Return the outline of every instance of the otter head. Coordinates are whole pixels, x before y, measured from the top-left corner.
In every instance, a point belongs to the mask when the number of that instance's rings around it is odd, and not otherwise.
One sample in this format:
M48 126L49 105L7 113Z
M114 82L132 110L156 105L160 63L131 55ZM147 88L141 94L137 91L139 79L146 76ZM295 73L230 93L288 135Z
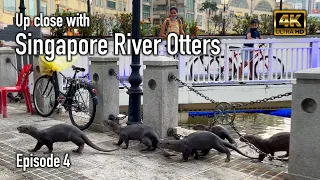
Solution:
M106 120L102 122L104 123L103 124L106 126L110 127L112 131L113 131L118 134L119 132L119 124L118 124L115 122L111 120Z
M193 130L203 130L201 131L206 130L209 128L207 126L200 124L198 124L192 127Z
M159 144L157 145L160 147L165 149L169 149L177 152L182 152L186 149L184 145L181 141L182 140L160 140Z
M17 129L19 133L23 133L30 134L37 131L38 129L35 127L28 125L24 125L17 127Z

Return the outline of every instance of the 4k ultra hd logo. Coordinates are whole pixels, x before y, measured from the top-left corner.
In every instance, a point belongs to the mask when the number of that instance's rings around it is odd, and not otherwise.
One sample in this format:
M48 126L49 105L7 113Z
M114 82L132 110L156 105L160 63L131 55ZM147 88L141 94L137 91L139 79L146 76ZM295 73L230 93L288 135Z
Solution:
M274 35L283 36L292 35L299 36L306 35L307 30L306 26L307 22L307 14L306 10L274 10Z

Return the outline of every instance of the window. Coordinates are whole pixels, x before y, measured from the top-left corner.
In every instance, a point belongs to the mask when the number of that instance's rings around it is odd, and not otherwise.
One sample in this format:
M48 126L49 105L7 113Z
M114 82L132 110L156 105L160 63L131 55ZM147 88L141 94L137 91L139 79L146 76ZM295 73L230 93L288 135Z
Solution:
M125 2L123 6L125 6L123 8L125 12L126 10L126 4Z
M16 11L16 2L12 0L5 0L3 1L4 7L3 9L7 11L14 12Z
M194 10L194 0L187 0L187 6L186 4L187 8L187 12L193 12Z
M116 9L116 2L111 1L107 1L107 8Z
M249 9L249 6L246 0L231 0L230 5L231 6L240 8Z
M41 11L45 17L47 14L47 5L43 3L41 3L40 9L40 13Z
M165 5L154 5L153 8L154 11L159 11L163 10L166 11L167 10L167 6Z
M35 4L34 0L29 0L29 15L31 16L35 16Z
M198 26L202 26L202 15L198 15L197 18L197 22Z
M273 10L272 11L272 6L267 1L263 0L264 1L260 1L255 7L255 10L259 11L272 12Z
M142 16L143 19L148 19L150 16L150 6L146 5L143 5L143 9Z
M194 15L190 13L187 13L186 18L187 21L194 21Z
M119 2L119 11L123 11L122 4L123 3L122 0L117 1Z
M99 6L100 2L100 0L96 0L96 6Z
M100 0L100 6L103 7L104 7L104 0Z
M151 3L151 0L143 0L143 2Z

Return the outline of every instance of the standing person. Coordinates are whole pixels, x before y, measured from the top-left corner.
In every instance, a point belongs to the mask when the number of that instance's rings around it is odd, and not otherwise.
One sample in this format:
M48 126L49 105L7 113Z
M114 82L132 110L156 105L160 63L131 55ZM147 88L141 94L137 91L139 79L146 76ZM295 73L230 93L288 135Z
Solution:
M161 27L160 33L159 33L161 37L165 40L167 40L167 35L168 37L169 33L176 33L178 36L182 34L182 35L186 35L185 34L183 30L182 22L180 18L178 18L178 9L175 7L171 7L170 10L169 18L166 18ZM171 47L172 51L174 49L174 45L172 44L171 43Z
M244 39L258 39L256 38L262 39L261 35L258 29L259 25L259 20L255 19L252 19L250 24L250 28L248 30L246 34L246 38ZM253 74L254 69L253 66L253 49L249 50L242 50L242 58L246 66L249 60L250 62L249 68L250 74L249 80L250 79L251 81ZM243 48L253 48L254 46L253 42L249 44L244 44ZM242 70L243 62L239 68L239 79L243 78L242 77Z
M180 18L178 18L178 9L175 7L171 7L170 10L169 18L166 18L161 27L160 34L160 36L166 39L168 34L171 33L176 33L178 35L183 34L183 35L185 34L182 27L182 22Z

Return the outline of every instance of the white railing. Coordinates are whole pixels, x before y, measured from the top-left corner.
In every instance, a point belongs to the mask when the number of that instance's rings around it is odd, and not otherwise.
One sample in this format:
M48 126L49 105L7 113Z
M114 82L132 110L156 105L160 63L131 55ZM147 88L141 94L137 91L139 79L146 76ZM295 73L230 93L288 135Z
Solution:
M196 85L202 85L237 84L240 82L253 83L267 83L290 82L294 80L293 73L300 70L317 67L320 67L320 38L290 38L286 39L258 39L254 40L236 39L222 39L220 44L221 50L220 55L214 56L204 55L206 56L195 56L187 55L178 57L179 61L179 78L185 82ZM120 59L118 63L119 67L119 75L129 86L128 79L131 73L131 55L119 55ZM253 76L249 80L249 69L252 65L249 64L242 68L241 79L240 76L239 64L244 62L242 56L245 50L255 50L253 57ZM87 68L84 74L89 72L89 65L88 56L82 56L74 65ZM143 69L146 69L142 62L155 56L153 55L147 56L140 53L140 65L141 63L140 73L143 77ZM159 56L166 56L165 42L159 46ZM61 73L71 78L74 72L69 68ZM255 47L250 49L242 47L244 43L254 43ZM265 43L265 47L258 48L260 43ZM113 48L109 48L110 54L113 54ZM274 57L271 59L268 57Z

